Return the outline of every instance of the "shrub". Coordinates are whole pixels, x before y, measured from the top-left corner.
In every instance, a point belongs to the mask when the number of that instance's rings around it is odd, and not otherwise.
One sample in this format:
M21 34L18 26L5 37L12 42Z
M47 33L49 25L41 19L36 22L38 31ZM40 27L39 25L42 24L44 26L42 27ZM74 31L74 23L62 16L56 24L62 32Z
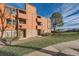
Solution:
M45 33L41 34L43 36L47 36L51 34L49 33Z

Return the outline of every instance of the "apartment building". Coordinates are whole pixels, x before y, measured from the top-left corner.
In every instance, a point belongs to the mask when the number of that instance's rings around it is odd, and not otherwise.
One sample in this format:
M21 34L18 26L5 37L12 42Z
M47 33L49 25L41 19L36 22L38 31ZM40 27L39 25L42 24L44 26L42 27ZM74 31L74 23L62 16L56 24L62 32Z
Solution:
M51 23L49 19L46 18L41 16L37 16L36 23L37 21L37 27L36 27L38 35L40 35L44 33L50 33L51 32L50 27L51 27L50 24Z
M3 4L1 4L0 2L0 7L1 13L4 13L4 22L6 29L5 27L4 37L14 37L18 36L22 38L27 38L37 36L42 34L40 33L46 33L51 32L50 27L50 20L47 19L41 16L39 16L37 15L37 11L35 7L30 4L26 4L26 9L25 10L21 9L11 6L10 6L6 4L1 3ZM0 17L0 19L0 30L2 26L1 19Z

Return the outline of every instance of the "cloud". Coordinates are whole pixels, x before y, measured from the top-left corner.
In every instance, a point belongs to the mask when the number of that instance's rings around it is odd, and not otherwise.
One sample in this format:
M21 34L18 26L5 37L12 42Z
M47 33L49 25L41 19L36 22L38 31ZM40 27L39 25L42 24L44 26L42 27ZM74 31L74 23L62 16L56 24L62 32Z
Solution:
M70 15L79 10L79 4L70 4L72 5L67 5L66 8L63 8L63 14L62 12L63 16L64 17L68 17L66 16Z

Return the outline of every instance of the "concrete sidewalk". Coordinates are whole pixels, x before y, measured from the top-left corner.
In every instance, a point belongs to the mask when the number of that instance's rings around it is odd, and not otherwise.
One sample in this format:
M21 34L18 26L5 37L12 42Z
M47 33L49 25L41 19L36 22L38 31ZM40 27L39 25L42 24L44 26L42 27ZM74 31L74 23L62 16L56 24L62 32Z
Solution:
M72 56L79 56L79 52L73 49L79 49L79 40L74 40L76 41L72 41L60 43L46 47L41 49L42 50L31 52L33 53L26 54L26 56L63 56L61 55L65 56L69 56L67 55Z
M44 48L38 51L34 51L34 52L27 54L27 56L49 56L56 55L56 52L60 52L58 50L51 46Z

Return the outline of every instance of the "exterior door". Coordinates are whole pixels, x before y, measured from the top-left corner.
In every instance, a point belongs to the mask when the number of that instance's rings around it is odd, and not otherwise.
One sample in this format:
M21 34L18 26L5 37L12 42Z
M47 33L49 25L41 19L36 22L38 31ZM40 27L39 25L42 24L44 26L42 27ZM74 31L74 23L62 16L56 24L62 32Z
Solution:
M39 28L37 31L38 35L41 35L41 30Z

